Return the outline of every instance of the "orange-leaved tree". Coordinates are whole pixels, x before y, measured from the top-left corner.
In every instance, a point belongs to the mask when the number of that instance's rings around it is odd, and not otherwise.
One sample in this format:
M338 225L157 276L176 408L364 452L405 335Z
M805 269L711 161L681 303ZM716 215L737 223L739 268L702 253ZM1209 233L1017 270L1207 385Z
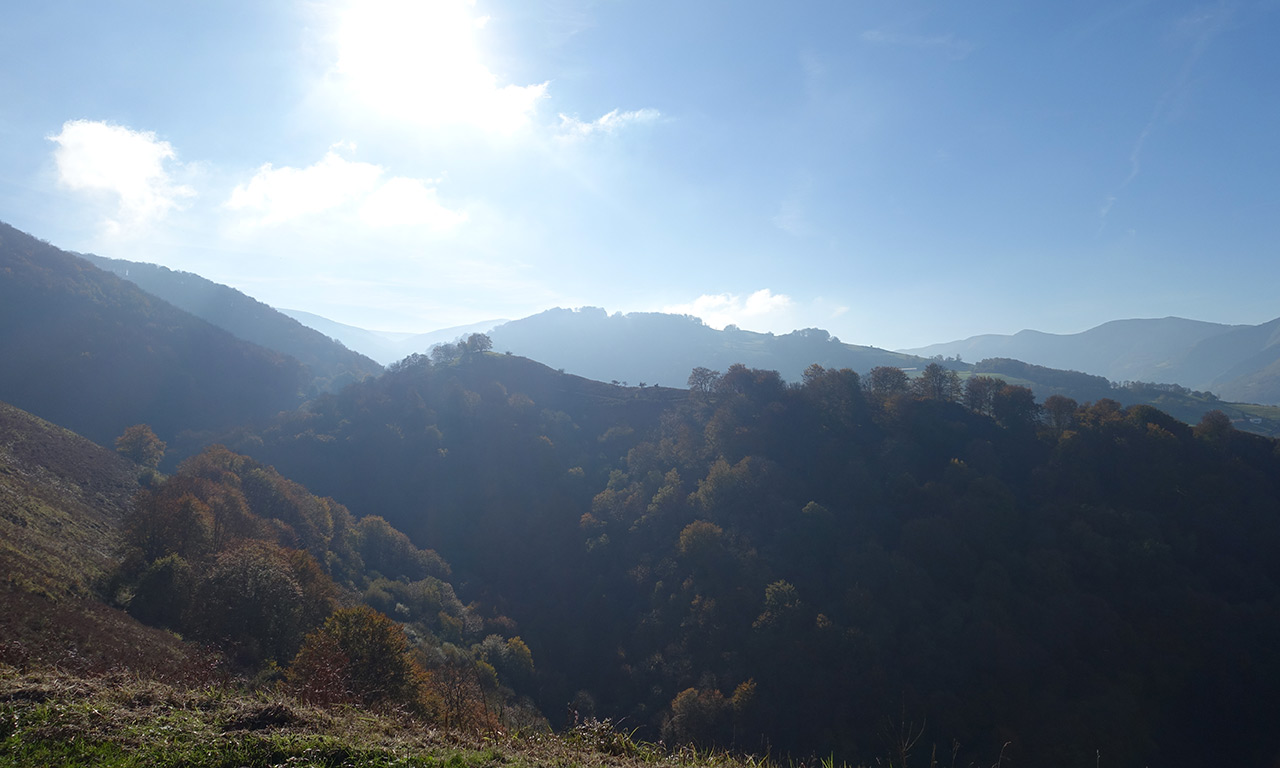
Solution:
M321 701L346 701L359 702L367 706L401 706L422 713L426 708L423 694L426 674L410 656L408 641L401 625L369 607L362 605L339 610L327 619L322 627L307 636L290 669L290 678L306 697Z
M160 440L147 424L137 424L127 428L115 441L116 451L140 465L154 469L158 466L164 455L166 448L166 443Z

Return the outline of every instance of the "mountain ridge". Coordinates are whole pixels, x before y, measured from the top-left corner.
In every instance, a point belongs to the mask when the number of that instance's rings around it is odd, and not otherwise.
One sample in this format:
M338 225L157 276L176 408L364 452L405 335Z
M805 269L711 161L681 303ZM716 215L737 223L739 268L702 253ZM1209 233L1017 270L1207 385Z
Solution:
M0 222L0 360L0 399L106 445L130 425L145 421L167 441L181 433L222 429L260 419L297 405L308 383L305 369L298 360L240 339L227 331L190 314L79 257Z
M931 361L870 346L846 344L823 329L806 328L779 335L741 330L734 325L718 331L694 316L654 312L612 313L592 306L575 309L556 308L497 326L489 334L496 350L509 351L590 379L653 384L669 387L686 387L690 372L697 367L724 370L735 364L778 371L787 381L799 381L807 367L815 363L830 368L850 368L862 374L879 365L918 369ZM946 366L967 369L966 365L947 362Z
M1075 334L1053 334L1027 329L1011 335L989 334L902 351L923 355L959 355L967 359L1013 358L1033 364L1100 375L1117 382L1134 381L1181 385L1195 390L1211 390L1225 400L1280 404L1280 365L1270 368L1280 360L1280 318L1257 325L1230 325L1170 316L1165 318L1113 320Z
M312 387L317 391L336 391L351 382L381 372L381 365L291 317L235 289L190 272L172 270L160 265L105 257L94 254L76 254L98 267L125 279L153 295L242 339L292 357L307 366L313 378Z

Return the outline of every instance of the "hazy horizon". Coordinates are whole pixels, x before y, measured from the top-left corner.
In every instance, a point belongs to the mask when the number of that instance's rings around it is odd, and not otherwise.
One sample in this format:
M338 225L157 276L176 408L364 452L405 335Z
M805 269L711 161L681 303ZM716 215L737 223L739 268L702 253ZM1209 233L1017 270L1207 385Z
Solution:
M370 330L422 332L565 306L684 313L762 333L820 327L850 343L898 350L1026 329L1073 334L1114 319L1176 316L1227 324L1258 324L1275 318L1280 265L1272 256L1280 231L1275 80L1280 6L1263 3L957 7L939 3L806 3L601 4L590 0L285 1L266 4L237 1L216 6L29 4L12 9L0 39L0 219L65 249L189 270L264 301Z

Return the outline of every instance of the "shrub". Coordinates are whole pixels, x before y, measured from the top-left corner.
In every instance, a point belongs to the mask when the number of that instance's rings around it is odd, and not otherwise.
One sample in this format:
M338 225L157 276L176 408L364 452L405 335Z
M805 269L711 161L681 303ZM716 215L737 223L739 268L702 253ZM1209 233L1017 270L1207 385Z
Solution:
M335 698L337 686L345 687L345 695L368 706L386 705L403 706L416 710L422 710L422 687L425 675L409 655L408 641L401 626L384 615L366 606L339 609L326 620L323 627L307 636L290 669L290 677L305 692L311 691L316 698Z

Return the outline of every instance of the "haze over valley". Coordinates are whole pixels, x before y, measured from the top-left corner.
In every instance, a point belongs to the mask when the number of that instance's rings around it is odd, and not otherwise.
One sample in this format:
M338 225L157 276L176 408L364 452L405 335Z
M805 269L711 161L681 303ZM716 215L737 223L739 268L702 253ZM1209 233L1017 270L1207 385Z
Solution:
M748 768L909 766L1180 766L1280 764L1280 343L1279 172L1280 6L1249 2L959 6L940 2L648 3L583 0L304 0L141 3L18 3L0 29L0 766L201 766Z

